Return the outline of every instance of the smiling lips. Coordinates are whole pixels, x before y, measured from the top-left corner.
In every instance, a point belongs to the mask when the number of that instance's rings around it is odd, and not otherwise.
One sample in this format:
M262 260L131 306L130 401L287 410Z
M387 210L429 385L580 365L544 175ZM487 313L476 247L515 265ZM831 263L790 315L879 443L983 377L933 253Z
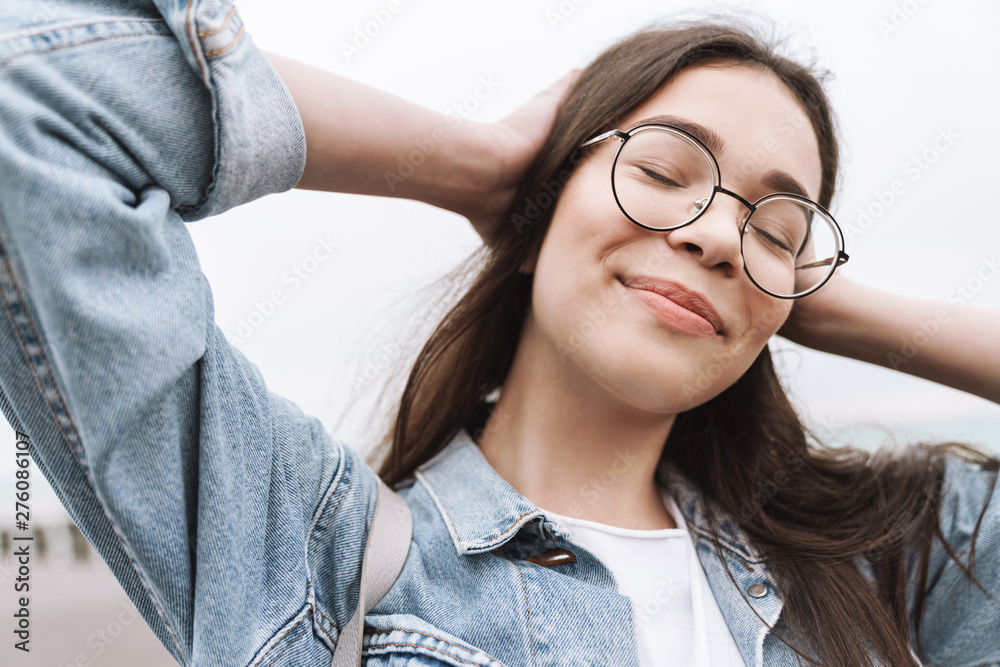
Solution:
M643 275L619 279L634 297L665 325L680 332L703 337L711 337L722 333L722 322L716 311L706 299L676 283Z

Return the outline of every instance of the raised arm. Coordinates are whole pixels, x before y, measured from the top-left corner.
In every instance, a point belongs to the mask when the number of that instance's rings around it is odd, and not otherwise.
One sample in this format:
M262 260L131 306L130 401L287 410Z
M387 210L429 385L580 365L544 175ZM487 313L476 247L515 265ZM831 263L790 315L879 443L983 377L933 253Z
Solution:
M397 168L396 159L449 119L327 73L276 57L295 99L231 11L216 15L217 3L196 3L197 25L177 39L173 19L184 23L191 11L163 18L151 4L120 4L111 18L50 1L43 12L15 6L0 29L0 413L31 442L30 456L165 646L181 665L325 664L358 601L354 591L377 490L375 474L358 451L333 439L320 422L269 389L256 366L231 344L215 322L213 297L186 224L293 186L416 198L466 214L484 228L505 204L490 188L512 187L552 116L537 99L505 126L492 130L466 123L445 135L424 165L389 192L384 172ZM513 128L527 118L534 130L516 141Z
M803 298L793 307L791 316L779 333L793 341L818 350L869 362L943 384L1000 403L1000 311L961 303L939 302L895 295L861 285L840 275L836 275L830 282L813 295Z
M571 72L499 122L484 125L458 116L437 112L322 69L274 53L264 52L290 91L301 116L307 141L307 161L297 188L415 199L467 216L478 233L486 239L513 198L515 191L550 130L558 101L579 72Z

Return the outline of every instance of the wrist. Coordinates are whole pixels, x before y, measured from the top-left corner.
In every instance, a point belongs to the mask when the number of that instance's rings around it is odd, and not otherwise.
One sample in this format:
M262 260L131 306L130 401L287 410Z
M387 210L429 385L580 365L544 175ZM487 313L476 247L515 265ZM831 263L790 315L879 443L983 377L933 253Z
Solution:
M430 203L472 219L487 210L493 210L500 191L500 175L502 171L502 152L490 125L464 120L452 129L452 140L442 144L439 167L431 177L435 180L432 186L439 199Z
M866 299L865 288L845 278L839 274L835 274L830 281L814 293L796 301L789 318L780 333L791 340L818 350L843 355L848 342L863 336L866 328L858 308Z
M931 317L940 304L887 293L842 278L824 298L805 310L798 325L808 338L810 347L826 352L885 366L891 361L891 355L898 352L905 337L924 318Z

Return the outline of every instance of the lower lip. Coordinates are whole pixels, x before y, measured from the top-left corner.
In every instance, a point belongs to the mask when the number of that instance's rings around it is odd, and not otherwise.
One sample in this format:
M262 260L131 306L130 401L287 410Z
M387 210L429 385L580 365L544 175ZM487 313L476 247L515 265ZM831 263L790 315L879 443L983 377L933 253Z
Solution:
M626 287L627 291L638 301L643 305L665 326L677 332L702 337L713 337L717 335L715 328L708 320L688 309L681 306L659 294L648 290Z

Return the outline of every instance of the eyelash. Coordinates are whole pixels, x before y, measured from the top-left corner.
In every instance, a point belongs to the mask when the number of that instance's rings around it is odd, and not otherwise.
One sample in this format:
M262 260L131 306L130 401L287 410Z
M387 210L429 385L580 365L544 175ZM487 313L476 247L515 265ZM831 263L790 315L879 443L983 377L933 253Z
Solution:
M777 246L783 250L787 252L793 251L785 244L770 234L763 230L755 229L755 232L766 239L771 243Z
M643 172L651 178L658 181L663 183L669 185L676 187L681 187L680 185L671 179L658 173L648 169L644 167L639 167Z

